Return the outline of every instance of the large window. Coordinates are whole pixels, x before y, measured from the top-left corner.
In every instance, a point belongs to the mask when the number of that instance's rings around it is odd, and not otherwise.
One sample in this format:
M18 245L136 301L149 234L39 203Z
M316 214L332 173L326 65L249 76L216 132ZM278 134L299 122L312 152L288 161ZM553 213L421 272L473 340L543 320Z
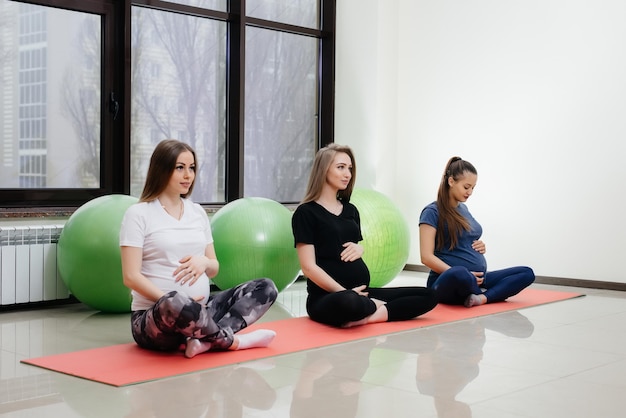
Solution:
M317 39L287 33L251 27L246 30L245 117L244 150L244 194L270 198L280 201L299 200L304 192L316 146L317 129L316 125L318 72Z
M132 39L131 50L132 63L131 68L131 195L139 196L143 186L151 152L158 141L167 138L175 138L190 144L196 151L199 164L193 199L200 202L224 202L224 175L226 103L226 43L227 27L224 21L134 6L131 10Z
M219 205L242 196L261 196L284 202L297 202L302 198L312 160L319 146L333 141L334 0L128 0L124 1L108 0L0 0L0 207L77 206L99 195L114 193L140 195L151 152L161 139L177 138L195 147L200 165L193 198L198 203Z
M71 190L100 187L101 164L100 153L102 136L101 117L102 32L101 15L84 11L75 11L4 0L0 0L0 74L2 78L0 85L0 193L6 195L5 190L21 190L24 196L31 190ZM3 198L0 202L11 200Z

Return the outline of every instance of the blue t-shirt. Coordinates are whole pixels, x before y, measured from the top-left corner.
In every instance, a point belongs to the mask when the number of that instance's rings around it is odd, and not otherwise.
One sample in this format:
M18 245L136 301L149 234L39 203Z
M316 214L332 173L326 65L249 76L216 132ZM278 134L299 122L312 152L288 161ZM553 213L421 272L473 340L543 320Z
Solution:
M482 234L482 226L473 218L465 204L459 203L456 210L469 222L470 230L468 231L463 230L458 238L457 245L453 249L449 249L450 245L450 237L447 225L444 226L444 245L442 249L435 249L434 255L450 266L466 266L470 271L486 273L487 265L485 257L480 253L472 248L473 241L478 240ZM439 215L436 201L424 207L420 215L419 224L427 224L437 228ZM433 281L439 275L431 271L429 278L429 282Z

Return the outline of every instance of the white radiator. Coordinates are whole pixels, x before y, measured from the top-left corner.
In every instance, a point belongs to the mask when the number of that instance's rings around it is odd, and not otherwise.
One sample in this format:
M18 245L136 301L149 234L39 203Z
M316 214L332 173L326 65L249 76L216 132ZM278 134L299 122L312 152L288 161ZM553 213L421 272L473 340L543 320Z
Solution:
M62 225L42 225L40 226L24 226L0 227L0 306L69 299L69 292L59 276L57 268L57 242L63 227Z

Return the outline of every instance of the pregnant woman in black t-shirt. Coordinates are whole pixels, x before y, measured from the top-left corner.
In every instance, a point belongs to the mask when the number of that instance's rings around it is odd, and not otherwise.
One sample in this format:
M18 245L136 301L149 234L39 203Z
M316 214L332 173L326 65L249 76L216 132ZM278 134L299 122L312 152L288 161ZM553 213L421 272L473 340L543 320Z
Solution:
M292 224L295 243L303 274L307 279L307 312L312 320L334 326L347 327L370 323L413 319L435 308L436 300L432 290L423 287L369 288L370 276L368 268L362 259L363 249L358 242L362 240L358 209L349 202L355 180L356 166L351 148L345 146L331 144L319 150L315 158L305 198L293 215Z

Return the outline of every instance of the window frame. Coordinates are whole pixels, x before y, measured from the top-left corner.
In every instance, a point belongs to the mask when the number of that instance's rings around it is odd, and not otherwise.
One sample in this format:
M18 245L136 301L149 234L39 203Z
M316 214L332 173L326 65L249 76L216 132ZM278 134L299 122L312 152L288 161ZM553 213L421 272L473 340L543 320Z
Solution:
M319 0L319 30L245 16L246 0L228 0L228 10L224 12L199 8L160 0L83 0L79 2L72 0L14 0L20 2L98 14L102 15L102 31L103 35L101 97L102 120L101 127L101 142L100 187L87 189L76 188L68 189L0 189L0 209L22 209L26 213L28 208L76 208L90 200L107 194L130 194L130 142L131 74L130 70L131 38L131 9L133 5L221 20L227 23L226 135L225 176L225 202L213 206L218 206L243 197L244 141L245 53L246 27L250 26L319 38L318 124L317 149L334 141L335 26L336 16L336 0ZM118 111L115 121L113 115L117 105Z
M76 188L63 189L57 188L6 188L0 189L0 208L63 207L73 207L78 206L96 197L122 190L122 174L111 168L120 165L120 153L115 152L120 145L113 144L113 138L117 138L115 125L109 117L103 116L101 126L101 145L100 188L92 188L88 189ZM76 7L76 2L71 0L52 0L48 1L20 0L16 2L64 9L95 14L102 16L102 25L103 41L102 60L103 64L101 83L101 107L103 115L108 115L109 108L107 91L115 91L116 81L115 73L109 69L119 67L118 59L115 55L115 21L119 11L113 0L85 0L81 2L80 7Z

